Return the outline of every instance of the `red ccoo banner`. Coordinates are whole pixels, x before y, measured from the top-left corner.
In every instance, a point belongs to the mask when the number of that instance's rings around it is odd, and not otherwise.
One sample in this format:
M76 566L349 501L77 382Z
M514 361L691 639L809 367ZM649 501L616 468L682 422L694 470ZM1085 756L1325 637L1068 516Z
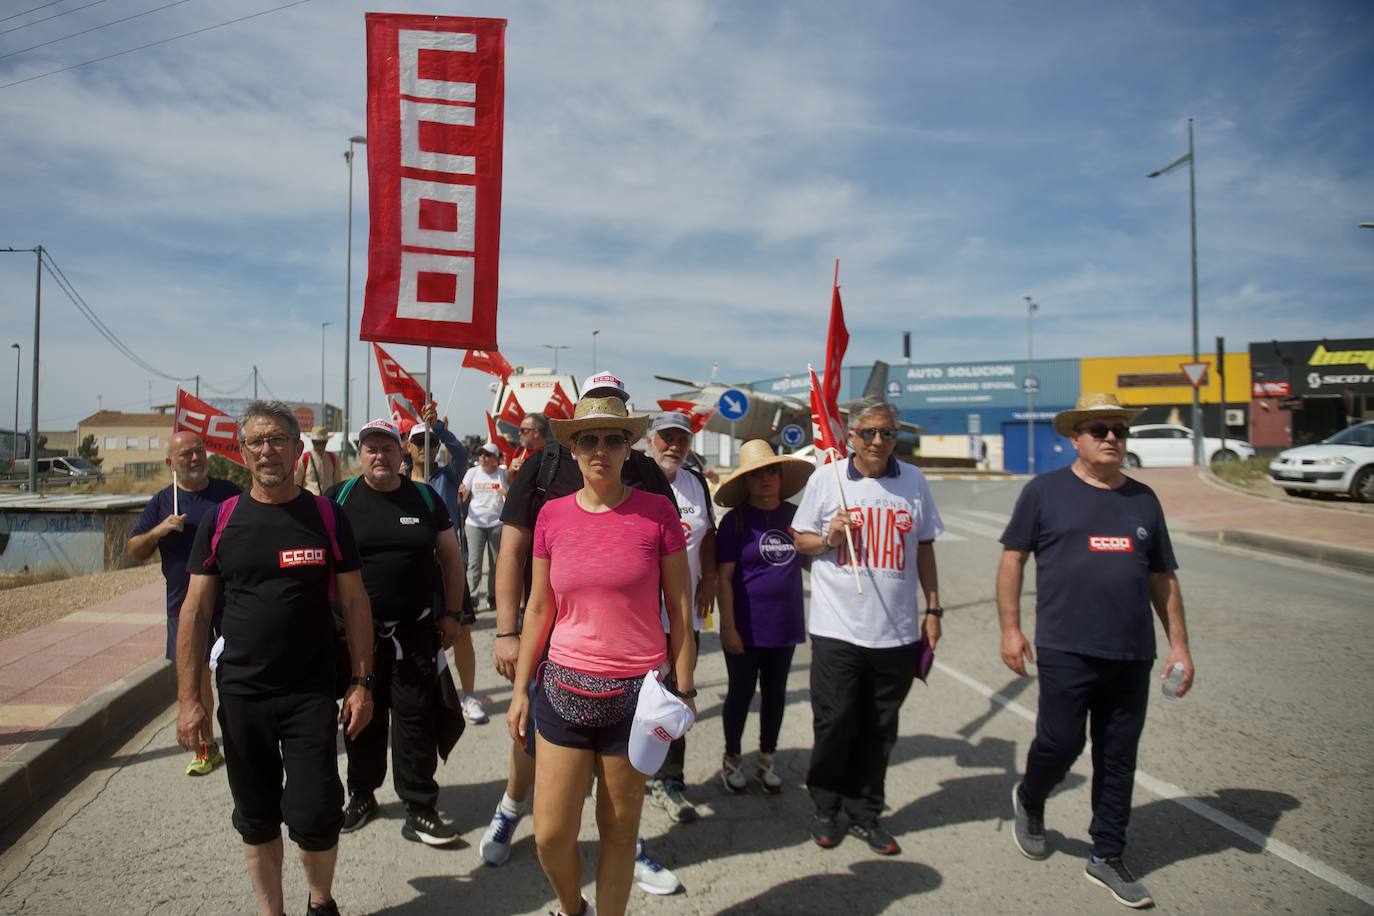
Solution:
M360 337L366 340L455 348L497 349L496 333L503 138L505 20L369 13L366 18L368 90L367 120L370 203L369 265Z
M413 422L419 422L426 400L426 394L423 388L392 358L378 345L374 343L373 347L375 359L384 392L391 406L391 414L395 420L409 419Z
M190 431L200 436L208 452L243 465L244 461L237 441L238 425L234 418L214 408L185 391L178 388L173 432Z

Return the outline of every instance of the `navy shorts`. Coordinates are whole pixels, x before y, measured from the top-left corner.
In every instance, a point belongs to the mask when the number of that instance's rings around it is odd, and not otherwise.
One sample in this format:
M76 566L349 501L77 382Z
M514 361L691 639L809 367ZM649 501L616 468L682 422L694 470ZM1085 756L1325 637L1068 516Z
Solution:
M623 756L628 754L628 744L634 718L633 714L627 715L622 722L603 727L579 725L564 718L549 704L542 689L537 689L533 712L538 734L550 743L564 747L591 751L604 756Z
M176 645L179 626L179 615L167 615L167 638L165 656L168 661L175 662L176 658ZM212 620L206 644L205 660L208 664L213 646L221 634L222 616L217 614Z

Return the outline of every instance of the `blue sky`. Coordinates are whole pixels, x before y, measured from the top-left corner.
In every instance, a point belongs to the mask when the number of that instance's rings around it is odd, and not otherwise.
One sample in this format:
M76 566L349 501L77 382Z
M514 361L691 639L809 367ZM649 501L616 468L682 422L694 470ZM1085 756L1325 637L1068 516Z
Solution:
M1374 8L1366 3L852 3L669 3L394 3L389 10L508 18L500 347L515 364L549 365L548 344L569 345L561 366L586 375L594 328L601 367L621 372L642 404L671 390L654 373L737 380L772 377L822 359L831 270L838 256L851 341L847 363L901 359L901 331L913 331L915 361L1015 358L1025 351L1023 294L1037 299L1036 355L1062 357L1184 352L1189 346L1187 169L1150 181L1144 176L1186 152L1186 118L1195 117L1202 348L1220 333L1235 350L1254 340L1374 335L1374 231L1356 228L1374 213ZM46 245L82 295L131 348L161 371L231 389L257 364L272 393L289 399L318 399L322 321L327 321L327 396L341 401L347 136L365 131L363 4L318 0L293 9L0 91L0 247ZM44 428L71 428L98 405L132 410L170 399L175 385L134 366L103 341L46 277L40 414ZM194 0L133 21L0 60L1 84L274 6L279 0ZM13 341L23 345L22 413L27 427L33 294L33 256L0 254L0 404L13 403ZM114 0L31 27L24 24L82 4L70 0L1 23L0 56L162 4L151 0ZM478 430L489 377L457 372L458 355L435 350L435 388L460 430ZM354 324L366 275L365 152L355 173ZM355 422L361 417L363 345L353 348ZM422 368L422 349L394 347L405 366ZM38 5L14 0L0 14Z

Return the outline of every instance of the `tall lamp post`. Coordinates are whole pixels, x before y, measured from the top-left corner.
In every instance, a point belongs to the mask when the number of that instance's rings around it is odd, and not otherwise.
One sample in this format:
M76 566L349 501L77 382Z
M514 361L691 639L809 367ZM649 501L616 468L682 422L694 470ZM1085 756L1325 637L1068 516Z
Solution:
M591 331L592 339L592 351L591 370L592 374L596 374L597 370L596 348L597 340L597 336L601 332L597 329Z
M1034 397L1037 382L1034 377L1033 347L1032 340L1032 314L1038 310L1038 306L1029 295L1024 296L1027 306L1027 368L1024 386L1027 399L1027 429L1028 473L1034 477L1036 470L1034 443Z
M344 156L348 169L348 203L344 343L344 366L345 392L343 408L344 412L344 434L341 452L344 457L351 455L351 385L350 387L352 333L351 312L351 264L353 208L353 164L355 144L366 144L366 136L357 135L349 137L349 147ZM370 414L370 403L365 403L365 415ZM370 400L370 384L367 389ZM370 370L366 374L370 380Z
M333 322L321 322L321 374L320 417L317 424L328 428L326 417L325 372L325 331Z
M1195 198L1195 165L1193 131L1193 118L1188 118L1188 152L1165 167L1148 174L1146 178L1155 178L1169 173L1187 163L1189 175L1190 237L1191 241L1191 282L1192 302L1191 313L1192 335L1192 361L1195 365L1199 359L1197 248ZM1204 452L1203 427L1201 413L1199 388L1194 384L1192 394L1192 407L1191 424L1193 431L1194 466L1200 467L1205 463Z
M18 460L18 449L17 445L20 397L19 393L20 381L21 346L17 343L12 343L11 347L16 350L16 381L14 415L14 422L12 431L11 462Z
M553 350L554 356L554 363L553 370L555 375L558 373L558 351L572 348L568 345L556 345L542 344L543 347Z

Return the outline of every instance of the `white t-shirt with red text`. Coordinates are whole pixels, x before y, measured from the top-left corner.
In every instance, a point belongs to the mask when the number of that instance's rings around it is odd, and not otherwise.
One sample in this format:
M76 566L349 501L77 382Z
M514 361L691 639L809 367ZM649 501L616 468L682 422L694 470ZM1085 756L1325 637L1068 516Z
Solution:
M812 559L809 633L871 648L888 648L916 643L920 637L919 581L916 563L917 542L933 540L945 531L924 473L913 466L893 460L886 471L894 476L852 478L849 461L841 465L845 505L864 522L854 533L854 546L859 562L853 562L846 542ZM841 509L834 469L826 467L818 469L810 478L793 522L794 531L824 535L831 518ZM864 594L858 595L853 570L857 567Z
M478 466L474 466L467 471L462 483L470 494L470 500L466 523L482 529L500 525L500 517L504 504L505 498L502 491L508 487L506 469L498 467L495 472L487 473Z

